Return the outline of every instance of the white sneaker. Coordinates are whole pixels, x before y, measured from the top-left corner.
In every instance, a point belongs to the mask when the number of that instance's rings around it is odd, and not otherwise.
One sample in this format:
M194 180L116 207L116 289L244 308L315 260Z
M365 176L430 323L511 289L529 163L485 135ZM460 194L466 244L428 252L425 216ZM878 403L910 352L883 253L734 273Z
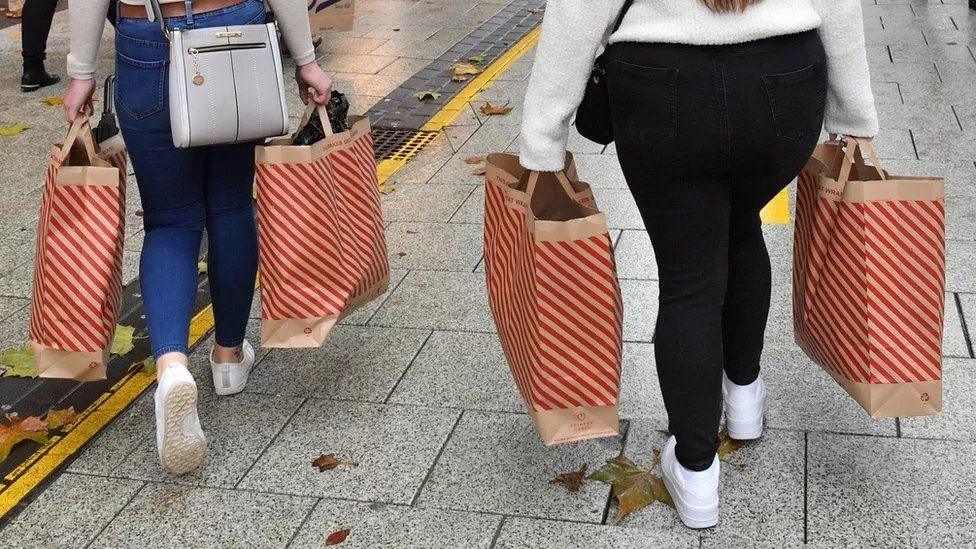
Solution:
M253 347L246 339L242 345L243 360L238 363L227 363L219 364L214 361L212 350L210 356L210 362L216 395L230 395L240 393L245 388L249 374L255 364L255 353Z
M737 440L752 440L760 438L763 432L766 391L764 383L761 377L747 386L736 385L723 373L722 391L724 402L726 428L730 438Z
M159 381L155 396L156 435L158 452L161 464L166 472L173 475L181 475L196 469L202 464L206 450L206 440L200 424L197 408L197 389L194 379L185 366L177 363L169 366Z
M713 527L718 523L719 513L719 482L720 464L717 455L709 469L699 472L687 470L678 461L675 456L676 438L671 435L664 448L661 461L662 478L673 500L680 519L687 527L697 529Z

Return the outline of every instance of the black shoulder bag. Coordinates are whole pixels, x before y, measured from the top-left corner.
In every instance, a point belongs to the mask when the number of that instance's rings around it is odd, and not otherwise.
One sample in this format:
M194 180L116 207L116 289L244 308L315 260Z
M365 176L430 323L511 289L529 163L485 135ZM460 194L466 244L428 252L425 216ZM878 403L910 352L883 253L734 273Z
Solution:
M607 82L607 66L606 61L607 53L606 49L596 60L586 87L584 96L576 112L575 125L578 131L583 137L600 144L607 145L613 142L613 131ZM618 30L633 0L626 0L619 14L612 30L611 34Z

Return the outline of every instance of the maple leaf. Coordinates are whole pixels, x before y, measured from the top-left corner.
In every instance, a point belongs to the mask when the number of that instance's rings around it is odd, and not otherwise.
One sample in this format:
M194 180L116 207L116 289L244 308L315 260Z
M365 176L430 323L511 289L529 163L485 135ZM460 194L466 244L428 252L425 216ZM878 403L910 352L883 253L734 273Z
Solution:
M23 377L34 378L38 377L38 372L33 352L29 346L24 346L19 348L11 348L3 350L0 354L0 366L6 367L2 377Z
M68 408L60 410L53 410L49 411L45 419L49 430L58 429L68 424L76 418L77 414L72 406Z
M459 76L470 75L475 75L479 74L483 72L482 68L477 67L470 63L466 63L458 62L453 67L453 73L455 77Z
M7 414L6 418L10 425L6 425L0 422L0 463L5 461L13 447L23 441L30 440L40 445L48 444L49 440L46 422L38 418L33 416L20 420L13 416Z
M482 113L489 116L496 115L506 115L513 109L508 106L510 102L506 102L504 105L498 106L494 106L489 102L486 101L484 105L479 109Z
M469 157L464 160L466 164L470 164L471 165L475 164L479 164L485 161L485 158L480 156L472 156L470 157Z
M475 64L480 64L485 62L486 58L486 56L482 54L479 54L468 57L467 60L468 61Z
M13 124L7 125L0 125L0 136L8 137L17 135L28 129L30 127L28 125L22 122L18 122Z
M332 533L327 537L325 545L327 546L336 545L341 543L345 541L350 533L350 529L347 528L336 531Z
M584 478L587 470L587 465L584 463L578 471L558 474L554 478L550 480L550 484L562 484L571 492L576 492L580 490Z
M422 90L424 91L419 91L412 94L412 97L419 101L424 101L428 99L433 99L435 100L441 97L442 94L440 93L429 90Z
M327 470L332 470L340 466L358 467L359 463L351 461L344 461L336 458L334 454L322 454L312 462L312 466L318 468L321 473Z
M660 455L655 450L655 459L650 469L644 469L639 467L630 460L622 455L609 460L601 469L592 474L587 478L611 485L612 489L612 495L618 500L618 510L613 522L616 524L632 513L650 505L657 501L673 506L673 502L660 476L652 471L660 462Z
M131 351L134 347L133 339L135 328L132 326L118 324L116 327L115 335L110 350L111 354L120 355L124 355Z
M42 104L49 106L56 106L63 105L64 101L63 97L51 96L53 97L47 97L38 101Z

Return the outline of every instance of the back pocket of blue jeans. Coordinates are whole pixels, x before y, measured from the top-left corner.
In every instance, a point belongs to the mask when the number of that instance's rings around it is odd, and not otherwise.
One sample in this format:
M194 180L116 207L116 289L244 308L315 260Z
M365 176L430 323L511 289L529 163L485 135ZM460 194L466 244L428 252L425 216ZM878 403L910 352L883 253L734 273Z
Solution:
M161 111L164 106L164 95L165 73L167 64L167 60L147 61L138 60L127 56L121 52L117 52L116 74L117 84L117 93L116 100L119 106L135 119L145 118Z
M827 79L826 68L822 63L818 62L804 68L790 72L763 76L772 116L778 136L789 139L802 140L820 132L822 127L825 107Z

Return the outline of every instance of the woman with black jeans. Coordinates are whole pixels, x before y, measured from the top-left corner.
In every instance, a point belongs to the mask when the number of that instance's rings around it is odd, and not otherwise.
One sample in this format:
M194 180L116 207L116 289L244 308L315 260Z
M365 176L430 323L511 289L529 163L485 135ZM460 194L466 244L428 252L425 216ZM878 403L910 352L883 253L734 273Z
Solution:
M25 92L33 91L60 82L60 78L46 72L44 63L46 58L46 46L53 18L57 5L57 0L26 0L22 12L22 41L23 71L21 83L21 90Z
M652 241L660 274L660 306L655 337L656 362L672 435L662 451L662 475L684 523L695 528L711 527L718 522L719 463L716 455L723 399L728 432L735 439L756 439L762 435L765 388L758 371L771 292L770 264L761 229L760 210L797 175L810 157L826 121L827 132L864 137L876 135L877 123L865 52L860 2L856 0L633 0L618 29L610 34L607 52L607 75L617 155ZM523 167L539 171L562 170L570 119L581 98L595 56L625 2L586 3L575 0L550 0L526 99L520 155Z

